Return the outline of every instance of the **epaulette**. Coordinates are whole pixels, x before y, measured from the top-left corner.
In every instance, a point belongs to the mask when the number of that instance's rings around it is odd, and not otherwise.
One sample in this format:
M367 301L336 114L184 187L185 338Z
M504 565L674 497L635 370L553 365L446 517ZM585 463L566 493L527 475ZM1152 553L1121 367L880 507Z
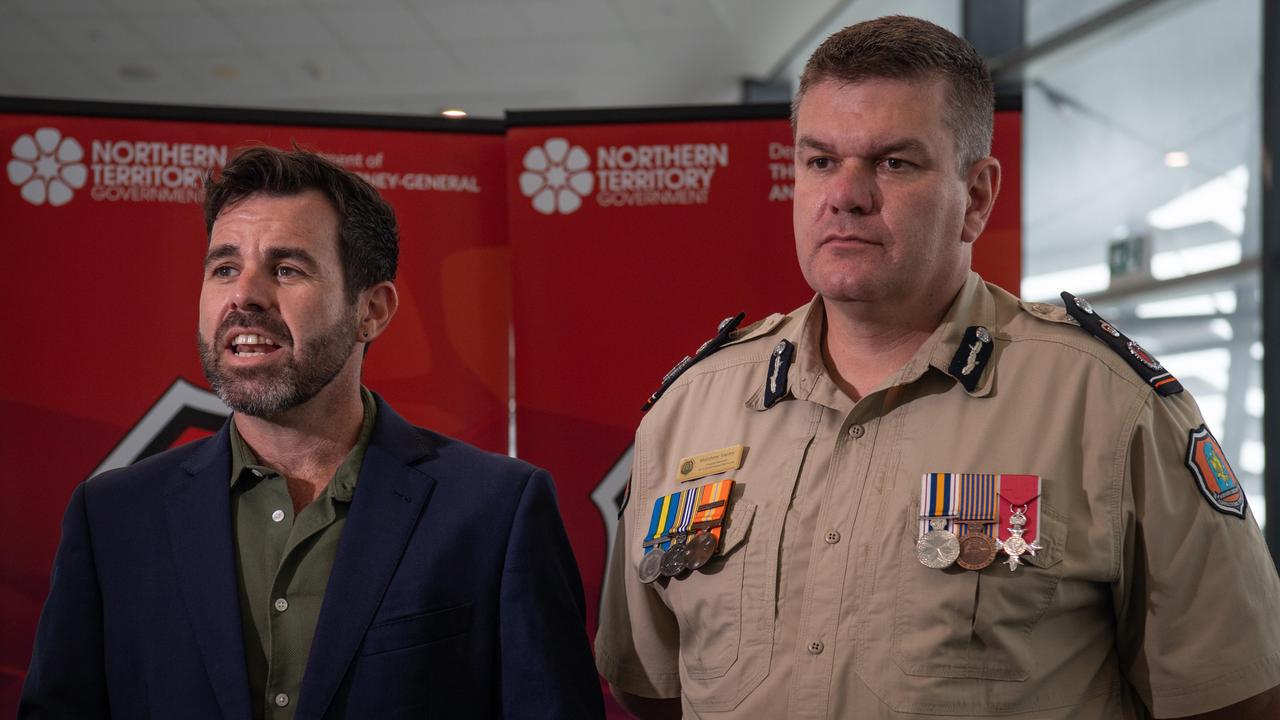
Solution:
M718 350L731 340L734 332L745 317L745 313L741 313L726 318L718 324L716 335L704 342L692 356L687 355L676 364L663 378L660 386L650 397L640 410L644 412L651 408L672 384L691 366Z
M1102 341L1125 360L1160 396L1167 396L1182 392L1183 388L1177 379L1151 354L1097 314L1087 300L1063 291L1061 295L1067 313L1079 323L1081 327Z

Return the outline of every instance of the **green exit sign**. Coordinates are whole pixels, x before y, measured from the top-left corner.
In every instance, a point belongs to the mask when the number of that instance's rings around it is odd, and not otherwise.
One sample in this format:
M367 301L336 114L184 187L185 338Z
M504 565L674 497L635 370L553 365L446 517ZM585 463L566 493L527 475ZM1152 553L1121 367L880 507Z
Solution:
M1108 249L1108 265L1113 282L1117 279L1145 276L1148 272L1147 239L1141 235L1110 242Z

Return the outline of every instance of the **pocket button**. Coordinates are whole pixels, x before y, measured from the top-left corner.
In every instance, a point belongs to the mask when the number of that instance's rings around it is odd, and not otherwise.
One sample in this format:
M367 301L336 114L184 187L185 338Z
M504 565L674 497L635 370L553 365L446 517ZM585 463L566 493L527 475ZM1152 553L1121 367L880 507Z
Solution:
M809 643L808 650L811 654L816 655L820 654L823 652L825 645L820 641L816 641L816 640Z

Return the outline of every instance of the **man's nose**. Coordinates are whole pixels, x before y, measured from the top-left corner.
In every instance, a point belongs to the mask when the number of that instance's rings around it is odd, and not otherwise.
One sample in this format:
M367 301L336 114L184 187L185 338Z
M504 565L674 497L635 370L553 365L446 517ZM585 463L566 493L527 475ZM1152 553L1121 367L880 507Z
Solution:
M272 305L274 296L270 277L266 272L245 268L238 275L235 282L231 299L235 309L242 310L261 310L266 309Z
M866 215L878 212L881 204L881 198L874 169L856 166L845 168L834 178L829 198L831 212L836 215L847 212L856 215Z

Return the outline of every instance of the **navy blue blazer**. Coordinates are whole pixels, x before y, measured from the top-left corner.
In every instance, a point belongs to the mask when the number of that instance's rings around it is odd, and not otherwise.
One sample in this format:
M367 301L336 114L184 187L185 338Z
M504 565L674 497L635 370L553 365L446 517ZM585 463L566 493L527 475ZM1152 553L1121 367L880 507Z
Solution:
M531 466L410 425L378 397L378 413L325 594L296 710L296 718L602 718L602 699L585 629L581 580L560 518L549 474ZM251 701L244 658L230 511L228 427L217 434L94 478L77 487L69 504L19 709L19 718L217 718L249 720Z

